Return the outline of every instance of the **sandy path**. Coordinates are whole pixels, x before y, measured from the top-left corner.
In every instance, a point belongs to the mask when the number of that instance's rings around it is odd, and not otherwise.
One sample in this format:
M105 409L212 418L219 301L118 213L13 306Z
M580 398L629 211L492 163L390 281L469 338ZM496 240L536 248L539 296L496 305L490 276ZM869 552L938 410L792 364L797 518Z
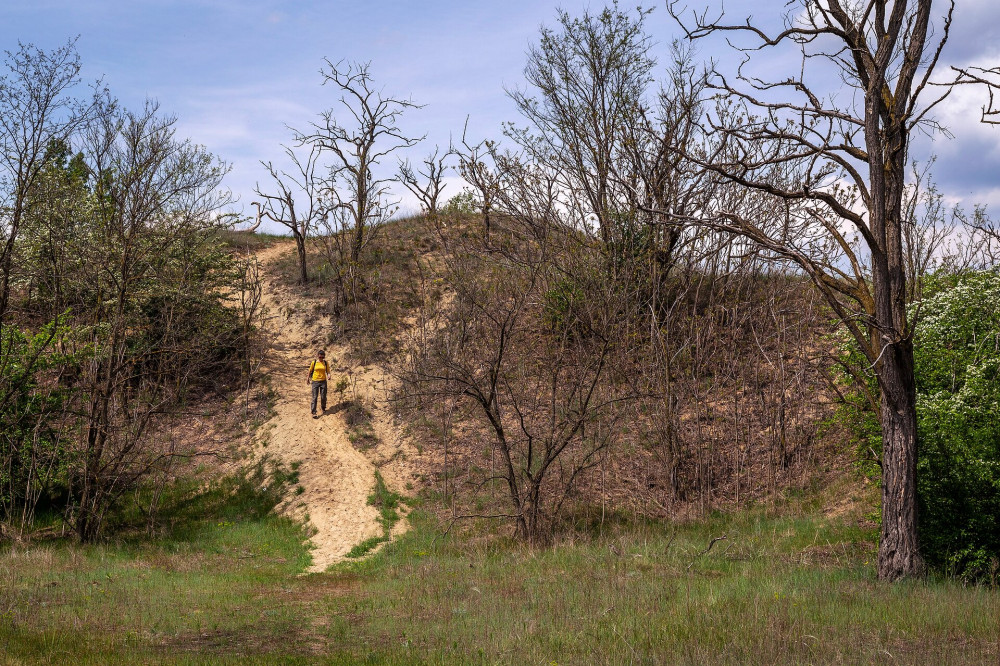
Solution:
M274 416L259 432L257 454L267 454L289 465L298 462L299 482L304 491L291 497L287 511L298 518L307 517L312 529L312 571L321 571L344 558L351 548L366 539L383 534L376 509L366 504L374 485L376 463L402 458L397 453L402 445L384 401L385 373L381 368L351 366L346 362L345 347L328 345L322 317L312 315L312 303L272 280L266 267L280 255L293 251L293 245L282 243L258 253L265 278L263 298L274 339L272 355L267 368L278 396ZM368 456L355 448L348 438L348 428L338 407L340 396L332 389L342 376L350 377L356 393L372 411L372 427L380 441ZM310 362L319 348L325 348L333 370L329 385L327 412L314 420L309 411L310 389L306 381ZM388 473L385 479L391 488L399 475Z

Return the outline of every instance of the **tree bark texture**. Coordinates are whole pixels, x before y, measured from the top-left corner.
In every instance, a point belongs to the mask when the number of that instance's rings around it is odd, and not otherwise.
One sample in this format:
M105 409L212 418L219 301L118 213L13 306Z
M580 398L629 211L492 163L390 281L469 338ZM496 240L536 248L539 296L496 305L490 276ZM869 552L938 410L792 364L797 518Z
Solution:
M916 475L917 439L916 402L912 343L904 341L886 348L883 359L883 386L881 398L881 419L883 435L882 470L882 522L878 555L878 575L881 580L893 581L903 577L921 574L925 567L920 553L917 530Z

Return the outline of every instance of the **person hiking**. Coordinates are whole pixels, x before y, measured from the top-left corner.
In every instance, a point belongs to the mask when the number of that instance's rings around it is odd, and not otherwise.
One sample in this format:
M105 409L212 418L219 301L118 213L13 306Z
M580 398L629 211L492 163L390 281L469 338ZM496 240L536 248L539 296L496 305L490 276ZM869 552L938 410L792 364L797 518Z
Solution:
M329 370L329 366L325 358L325 351L321 350L317 354L316 359L312 361L309 370L309 378L306 383L311 385L312 389L311 394L311 413L314 418L319 418L317 411L317 399L319 399L323 414L327 408L327 378Z

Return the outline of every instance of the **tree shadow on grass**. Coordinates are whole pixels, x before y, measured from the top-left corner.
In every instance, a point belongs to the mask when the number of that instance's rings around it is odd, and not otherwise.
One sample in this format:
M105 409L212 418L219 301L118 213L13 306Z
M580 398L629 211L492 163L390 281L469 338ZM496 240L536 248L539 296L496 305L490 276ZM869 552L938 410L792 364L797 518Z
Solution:
M192 475L176 479L162 488L154 512L148 510L156 489L148 488L114 516L109 533L122 540L136 542L160 539L175 541L195 541L209 525L260 521L273 514L280 503L285 500L290 489L298 483L297 464L290 469L266 457L231 474L214 476Z

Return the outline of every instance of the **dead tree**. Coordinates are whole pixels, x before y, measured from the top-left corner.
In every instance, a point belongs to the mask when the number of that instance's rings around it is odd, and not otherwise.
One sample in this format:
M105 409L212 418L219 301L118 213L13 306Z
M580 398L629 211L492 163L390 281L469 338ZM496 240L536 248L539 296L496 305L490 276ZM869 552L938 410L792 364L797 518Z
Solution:
M326 211L323 195L326 186L317 174L318 162L321 153L317 145L312 145L303 161L291 147L285 147L285 152L294 170L290 171L281 170L269 162L260 162L267 170L277 193L271 194L257 183L255 193L263 199L263 203L252 202L258 208L257 223L254 229L259 225L261 218L265 217L284 226L290 230L295 241L298 259L300 285L308 282L306 240L319 222L324 218Z
M395 211L395 203L387 201L391 179L377 176L375 172L382 159L398 150L414 146L424 138L408 138L398 126L399 119L407 110L421 107L409 99L387 96L376 86L369 72L369 63L336 63L326 60L327 68L320 70L326 84L331 84L340 95L339 103L343 113L338 121L335 107L322 112L320 122L314 123L310 133L296 133L300 144L309 145L332 156L326 188L331 208L345 211L352 226L351 235L350 260L356 264L360 259L362 251L375 229Z
M958 75L954 83L961 85L971 84L985 88L988 95L987 103L981 107L981 122L988 124L1000 124L1000 107L996 99L996 94L1000 86L1000 65L987 68L972 66L963 68L953 67L953 71Z
M250 204L256 207L257 211L253 225L243 230L244 232L249 233L254 233L260 226L262 222L263 218L263 210L260 203L255 201Z
M408 160L399 163L399 181L412 193L417 197L424 212L431 217L436 216L440 197L446 185L443 181L444 175L450 167L446 163L452 152L451 147L441 156L440 149L437 145L434 151L422 161L423 169L413 167Z
M675 218L744 236L779 257L801 267L859 345L877 378L883 439L882 525L878 561L878 578L891 581L924 570L917 537L916 504L916 417L912 322L906 311L907 284L903 208L910 138L914 131L938 129L930 113L951 87L928 99L933 73L949 34L954 4L944 3L943 17L935 23L933 0L873 0L863 3L850 0L798 0L786 15L784 29L770 35L751 21L728 23L705 13L683 16L681 3L671 0L666 6L691 41L713 36L748 40L738 47L744 60L733 79L714 69L707 87L718 94L719 107L706 118L706 129L719 137L718 149L711 154L690 150L685 155L744 191L745 196L716 201L714 208ZM751 72L756 52L784 49L796 60L787 75L769 81ZM826 66L842 72L837 80L854 89L843 92L822 89L829 81Z
M463 149L458 151L460 175L472 186L475 204L483 218L483 236L488 242L491 231L491 218L499 192L501 177L494 158L497 150L497 143L488 139L475 144L470 144L467 138L468 120L467 118L462 140Z

